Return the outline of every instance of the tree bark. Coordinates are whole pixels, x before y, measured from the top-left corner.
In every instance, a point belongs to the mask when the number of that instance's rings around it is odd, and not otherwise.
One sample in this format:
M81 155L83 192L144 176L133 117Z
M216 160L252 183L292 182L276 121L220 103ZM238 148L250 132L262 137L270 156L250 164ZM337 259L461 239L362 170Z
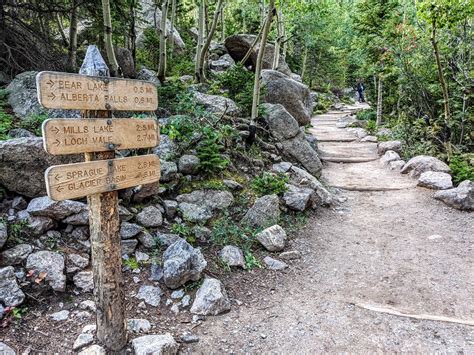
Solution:
M383 83L382 76L383 75L379 74L378 84L377 95L377 105L376 122L376 126L378 127L381 125L382 121L382 94L383 92L382 87Z
M160 34L159 57L159 63L157 76L160 81L164 83L166 79L167 59L167 41L168 35L166 29L167 16L169 4L169 0L163 0L162 5L162 14L160 28Z
M273 70L277 70L279 66L280 60L280 49L281 49L284 37L284 21L282 9L283 5L283 0L281 0L277 17L278 18L277 29L277 38L275 42L275 47L272 68Z
M174 35L175 31L176 11L177 4L177 0L172 0L171 9L171 24L170 35L171 39L170 50L170 59L172 60L174 52L175 39Z
M137 1L133 0L130 3L130 17L131 15L129 33L128 39L129 37L129 44L128 49L131 51L133 60L135 65L136 65L136 2Z
M69 41L69 49L68 53L69 65L71 71L76 72L77 70L77 26L78 22L77 11L78 6L77 4L77 0L72 0L72 5L70 17Z
M89 217L94 290L94 296L97 309L96 316L96 323L97 329L96 334L98 341L106 347L109 353L117 352L125 347L127 343L127 336L125 312L125 301L122 272L120 225L118 210L118 191L104 193L88 196ZM90 67L82 67L80 74L99 76L107 76L108 69L96 47L89 52L90 47L86 56L95 52L94 65ZM113 159L115 155L114 151L98 153L85 153L85 161ZM111 117L111 111L81 111L82 119L97 118L106 118Z
M309 48L305 47L303 57L302 67L301 76L301 80L303 81L306 75L307 68L308 54L308 49Z
M257 58L255 69L255 75L252 106L250 126L249 129L250 134L247 142L252 145L255 140L256 132L255 120L258 118L258 113L260 97L261 73L265 51L268 35L270 31L275 9L275 0L269 0L268 11L264 25L260 47Z
M250 57L254 49L261 37L263 31L265 27L266 20L264 20L264 24L260 29L258 33L253 42L249 48L247 52L243 58L240 62L242 65L246 65L245 64Z
M221 16L220 20L221 24L221 42L224 43L226 38L226 34L225 19L225 12L223 9L221 13L220 17Z
M121 76L121 71L116 58L113 46L112 35L112 26L110 8L110 4L109 0L102 0L103 19L104 31L104 39L107 56L109 66L110 70L111 76L115 77L117 76Z
M205 42L200 53L198 68L199 68L197 80L202 83L206 82L205 62L208 50L218 25L220 14L222 10L224 4L224 0L218 0L218 1L211 26Z
M64 45L64 47L68 48L69 46L68 40L66 36L64 31L64 27L62 23L62 19L60 14L58 13L56 13L56 19L58 27L58 30L59 32Z
M195 70L195 79L197 83L201 82L201 78L199 76L201 71L200 67L200 60L204 42L205 14L205 0L200 0L198 10L198 36L196 49Z

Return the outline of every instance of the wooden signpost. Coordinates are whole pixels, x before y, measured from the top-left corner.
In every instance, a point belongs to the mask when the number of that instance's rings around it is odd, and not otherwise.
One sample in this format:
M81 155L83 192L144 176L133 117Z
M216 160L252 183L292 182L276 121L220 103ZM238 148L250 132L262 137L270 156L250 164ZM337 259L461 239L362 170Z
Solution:
M157 109L158 103L156 87L152 83L135 80L109 78L109 71L96 46L89 46L80 73L85 75L48 72L41 72L37 76L38 101L46 108L73 109L81 110L82 119L47 120L43 126L44 147L47 152L57 155L62 154L85 153L85 162L67 165L54 166L47 169L45 176L48 194L54 201L88 196L92 264L94 283L94 295L97 308L96 317L96 339L106 347L108 353L114 353L123 349L127 342L127 333L125 313L125 301L122 275L120 226L117 190L134 186L158 182L160 177L160 162L156 154L115 159L115 150L154 147L159 143L158 124L153 120L129 119L112 119L112 110L141 111L153 111Z

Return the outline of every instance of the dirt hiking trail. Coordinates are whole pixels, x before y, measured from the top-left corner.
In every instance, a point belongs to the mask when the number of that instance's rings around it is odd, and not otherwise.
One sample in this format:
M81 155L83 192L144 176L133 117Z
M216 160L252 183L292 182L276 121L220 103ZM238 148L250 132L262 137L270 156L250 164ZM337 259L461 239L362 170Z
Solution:
M337 196L342 203L336 208L319 210L299 235L293 238L287 250L299 250L302 255L301 259L290 261L290 267L284 272L275 272L264 278L254 278L252 274L229 275L229 279L240 278L239 282L225 282L229 295L237 305L226 315L210 318L192 331L200 337L200 342L182 347L183 353L242 353L305 354L325 352L425 352L474 353L474 215L453 209L432 198L433 191L415 187L416 182L379 164L376 143L361 143L350 129L338 128L343 117L360 107L352 106L340 111L314 117L311 131L318 139L322 158L325 163L323 177L329 185L341 189ZM434 320L414 319L390 312L417 315Z

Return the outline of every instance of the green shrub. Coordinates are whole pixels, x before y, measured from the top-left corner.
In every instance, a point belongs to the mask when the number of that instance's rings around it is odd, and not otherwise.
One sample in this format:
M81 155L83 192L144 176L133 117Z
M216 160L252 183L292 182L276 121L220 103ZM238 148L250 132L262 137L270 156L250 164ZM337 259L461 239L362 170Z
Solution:
M205 127L202 132L203 137L199 143L196 150L198 156L200 160L200 168L203 172L208 174L218 172L224 170L228 165L230 163L228 159L224 158L221 153L224 147L221 141L223 137L221 132L211 127Z
M41 127L43 122L48 118L47 114L41 113L43 114L36 114L28 116L28 117L19 124L19 127L26 129L29 131L33 132L38 136L42 136L42 134Z
M469 180L474 181L474 152L469 154L457 155L451 157L449 164L452 173L453 179L455 183L459 183L465 180Z
M6 113L4 108L6 105L6 99L8 94L6 90L4 89L0 89L0 140L4 140L8 139L8 132L12 127L12 117L8 114Z
M377 131L377 126L375 121L370 120L367 122L366 129L367 133L371 135L374 135Z
M260 196L272 194L282 194L287 190L286 185L288 181L288 177L282 174L278 175L273 174L268 172L266 172L259 176L253 179L251 186L253 191L257 193Z
M375 111L371 109L367 109L369 110L364 110L357 112L356 117L359 120L374 121L375 123L376 119L376 111Z
M195 243L196 239L193 231L191 227L190 227L184 223L174 223L171 228L171 232L178 235L183 238L190 243Z
M243 228L233 221L228 215L224 215L224 216L214 221L211 226L212 228L211 242L218 246L223 246L231 244L247 249L251 248L255 240L254 235L255 231L247 227Z

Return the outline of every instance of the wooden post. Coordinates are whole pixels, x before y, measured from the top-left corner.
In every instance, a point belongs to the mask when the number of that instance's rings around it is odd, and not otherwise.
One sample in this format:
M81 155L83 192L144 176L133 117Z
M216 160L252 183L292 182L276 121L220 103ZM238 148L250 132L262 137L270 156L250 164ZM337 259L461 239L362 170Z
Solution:
M120 228L120 223L118 211L118 195L116 191L88 196L91 249L94 286L94 295L97 308L96 318L97 330L97 338L109 351L118 351L125 347L127 340L122 271ZM109 77L109 70L96 46L89 46L84 60L79 74ZM115 155L114 151L97 153L85 153L85 161L113 159ZM82 118L106 118L111 117L111 111L95 111L85 110L81 112Z

